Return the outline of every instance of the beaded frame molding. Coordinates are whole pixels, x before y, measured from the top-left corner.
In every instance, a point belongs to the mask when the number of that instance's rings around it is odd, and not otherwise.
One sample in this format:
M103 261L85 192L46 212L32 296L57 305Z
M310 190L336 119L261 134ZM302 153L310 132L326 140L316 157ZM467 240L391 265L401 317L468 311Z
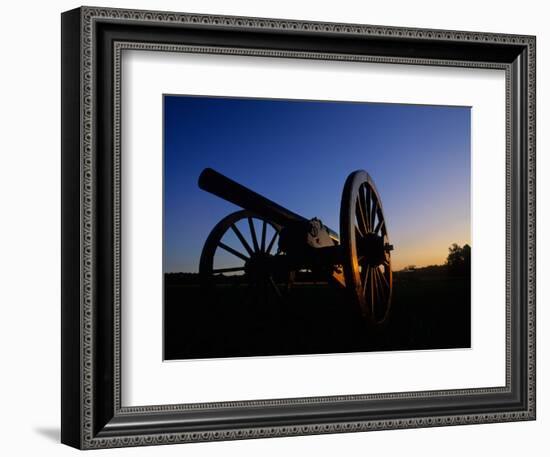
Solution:
M467 424L535 419L535 37L530 36L237 17L82 7L62 14L62 443L84 449L360 431ZM120 283L120 111L121 53L124 49L352 61L498 69L506 72L506 385L502 387L245 401L233 402L127 407L121 406Z

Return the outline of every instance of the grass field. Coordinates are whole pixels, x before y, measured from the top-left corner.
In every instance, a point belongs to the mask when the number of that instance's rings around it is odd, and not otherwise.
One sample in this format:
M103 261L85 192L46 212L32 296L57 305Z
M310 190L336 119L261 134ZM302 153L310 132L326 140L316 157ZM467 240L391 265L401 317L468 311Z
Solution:
M283 300L271 295L268 299L246 299L244 289L227 285L219 286L212 298L205 300L204 290L196 284L167 282L165 286L165 359L174 359L332 353L453 348L470 347L470 287L468 278L443 275L408 275L396 273L394 283L391 316L387 324L376 331L368 330L355 309L351 308L344 290L331 284L295 284Z

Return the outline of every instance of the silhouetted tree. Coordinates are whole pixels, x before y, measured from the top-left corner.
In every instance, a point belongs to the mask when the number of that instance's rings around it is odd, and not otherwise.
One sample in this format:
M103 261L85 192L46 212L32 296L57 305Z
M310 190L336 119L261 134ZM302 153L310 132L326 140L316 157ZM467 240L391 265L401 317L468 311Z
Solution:
M450 273L457 276L469 276L470 272L471 264L471 248L467 243L462 247L455 243L453 243L449 249L449 255L448 253L446 264Z

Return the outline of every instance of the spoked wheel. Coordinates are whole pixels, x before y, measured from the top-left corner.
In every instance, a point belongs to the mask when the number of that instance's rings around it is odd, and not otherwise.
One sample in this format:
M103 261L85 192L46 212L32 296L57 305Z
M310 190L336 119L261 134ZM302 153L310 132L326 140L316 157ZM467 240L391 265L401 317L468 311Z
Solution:
M236 288L242 293L242 300L249 301L267 302L272 296L281 297L289 287L292 278L291 274L277 274L273 272L273 262L275 257L280 256L278 249L278 240L281 229L278 225L263 219L246 210L242 210L230 214L221 220L213 229L206 240L201 256L199 270L202 285L212 291L218 287L232 294Z
M389 242L387 225L384 215L381 200L373 181L365 171L359 170L349 175L346 181L342 197L340 215L340 234L343 253L343 265L346 287L355 303L359 308L367 322L372 325L380 325L385 323L388 319L391 302L392 288L392 276L390 251L393 249Z

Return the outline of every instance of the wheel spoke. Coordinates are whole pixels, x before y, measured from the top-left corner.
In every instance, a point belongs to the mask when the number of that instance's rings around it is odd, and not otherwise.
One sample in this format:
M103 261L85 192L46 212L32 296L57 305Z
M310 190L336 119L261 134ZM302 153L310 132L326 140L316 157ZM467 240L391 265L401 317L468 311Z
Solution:
M244 237L238 228L235 224L231 224L231 228L239 240L250 256L252 256L253 252L249 244Z
M383 314L381 317L383 318L387 313L388 308L389 304L390 294L391 290L387 279L380 270L378 274L381 287L381 296L382 300L381 305L381 310Z
M376 199L373 199L373 204L371 210L371 217L370 226L373 227L374 227L377 214L378 210L378 203Z
M365 296L367 288L367 284L369 279L369 275L370 265L365 265L361 273L362 291L362 295Z
M279 234L276 230L270 242L267 247L265 252L269 254L270 252L271 254L271 250L274 244L276 239Z
M356 224L355 226L355 237L358 238L364 238L366 233L361 230L360 229Z
M365 218L365 223L367 232L370 232L372 230L372 226L370 223L370 216L369 218L370 211L371 193L370 189L368 185L364 185L361 192L363 213Z
M362 198L361 191L356 203L356 216L358 224L359 231L364 237L368 233L368 229L369 229L367 221L365 203Z
M376 286L376 300L375 304L373 308L373 316L375 319L378 317L376 313L382 309L385 301L385 294L381 287L378 268L375 268L374 274L375 278Z
M241 267L236 267L226 268L214 269L213 268L212 273L218 273L235 272L244 271L245 269L245 267L243 266Z
M243 254L227 245L219 241L218 246L230 253L240 258L245 261L248 261L246 260L250 259Z
M370 223L370 209L371 205L370 199L371 201L370 192L370 188L367 183L366 185L365 183L364 189L365 190L360 192L363 198L363 203L365 210L365 217L367 226L367 230L369 233L371 228Z
M378 283L376 272L376 268L372 268L372 281L374 286L373 289L374 293L373 294L373 302L372 307L373 317L375 314L376 310L379 296Z
M385 277L385 273L383 273L377 268L379 275L380 279L385 283L385 286L389 288L389 284L387 278Z
M377 292L379 292L378 296L383 302L385 299L385 288L383 287L380 270L378 268L375 268L375 273L377 285Z
M378 232L384 224L384 220L381 218L380 217L380 213L379 215L378 222L374 230L373 231L375 234L378 233Z
M261 247L261 252L265 252L266 233L267 225L266 221L264 219L262 222Z
M374 281L374 270L372 267L370 270L370 297L371 301L370 304L370 309L373 316L374 316L374 292L375 294L376 285Z
M269 278L269 282L275 293L279 298L282 297L281 291L280 291L273 278L273 277L270 276Z
M260 251L253 222L252 218L250 217L248 217L248 223L252 239L254 247L254 251L257 252L259 252Z
M380 283L383 283L386 289L389 289L390 287L390 283L388 282L388 278L386 278L386 270L383 271L379 270L378 269L378 273L380 277Z

